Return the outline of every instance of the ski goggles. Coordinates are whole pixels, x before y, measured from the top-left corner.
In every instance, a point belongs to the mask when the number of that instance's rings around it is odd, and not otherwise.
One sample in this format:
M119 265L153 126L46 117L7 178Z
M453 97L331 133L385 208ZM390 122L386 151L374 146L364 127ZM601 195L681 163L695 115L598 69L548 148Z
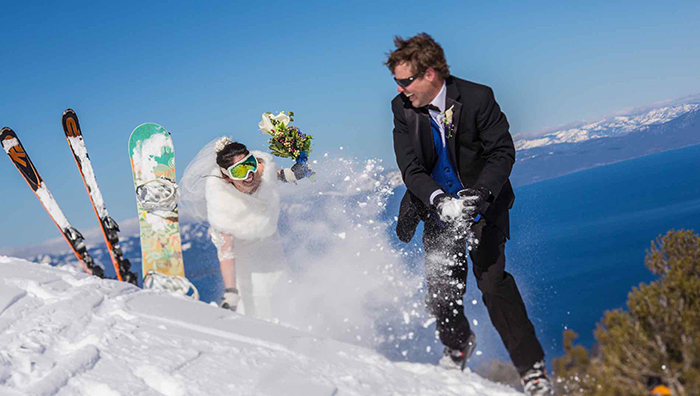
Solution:
M248 155L239 161L227 168L220 168L227 176L234 180L243 180L247 179L250 173L255 173L258 167L258 162L256 158L253 153L249 153Z

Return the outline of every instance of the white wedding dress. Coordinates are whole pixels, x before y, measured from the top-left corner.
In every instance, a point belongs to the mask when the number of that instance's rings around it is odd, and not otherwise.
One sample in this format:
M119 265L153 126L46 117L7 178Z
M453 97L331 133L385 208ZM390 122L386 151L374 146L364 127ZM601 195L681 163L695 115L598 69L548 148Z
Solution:
M277 176L277 168L271 155L258 151L251 151L264 165L263 179L257 191L252 194L242 193L229 182L222 178L218 167L215 162L215 154L212 142L203 148L187 168L181 182L181 190L183 211L197 219L207 221L210 225L210 235L217 249L219 260L234 259L237 285L242 302L238 304L237 312L263 319L272 319L276 317L272 301L277 283L283 279L287 271L287 264L277 226L280 209L280 197Z

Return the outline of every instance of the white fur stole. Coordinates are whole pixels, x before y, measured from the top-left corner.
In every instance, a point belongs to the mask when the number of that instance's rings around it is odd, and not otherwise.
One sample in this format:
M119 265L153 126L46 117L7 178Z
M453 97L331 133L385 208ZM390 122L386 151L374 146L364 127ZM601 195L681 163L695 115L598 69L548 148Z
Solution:
M276 233L280 209L280 199L279 188L277 184L277 168L270 154L259 151L251 151L255 157L264 162L264 169L262 181L257 191L252 194L242 193L231 183L221 178L221 173L217 165L210 175L219 177L208 177L206 184L207 215L210 225L218 230L232 235L235 239L248 240L263 239Z

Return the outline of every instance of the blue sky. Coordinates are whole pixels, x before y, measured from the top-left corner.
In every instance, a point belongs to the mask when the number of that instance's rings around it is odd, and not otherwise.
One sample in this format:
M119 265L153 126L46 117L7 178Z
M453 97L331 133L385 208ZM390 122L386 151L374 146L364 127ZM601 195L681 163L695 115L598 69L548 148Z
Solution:
M607 115L619 110L700 92L699 74L700 4L696 1L659 2L629 1L615 2L591 1L574 5L563 2L441 2L439 8L421 1L332 3L328 2L91 2L2 2L0 125L14 128L69 220L80 230L97 226L59 123L63 109L70 107L77 111L100 186L112 216L118 221L136 216L127 148L130 131L143 122L158 122L173 133L180 175L200 147L218 135L229 134L254 148L265 148L265 139L256 128L262 111L294 110L298 127L315 136L315 154L336 153L344 145L344 155L382 158L393 164L390 102L396 87L382 63L395 35L409 36L425 30L443 45L454 75L491 86L516 135L529 136L560 124ZM0 175L5 205L0 233L0 248L36 243L59 235L11 163L7 160Z

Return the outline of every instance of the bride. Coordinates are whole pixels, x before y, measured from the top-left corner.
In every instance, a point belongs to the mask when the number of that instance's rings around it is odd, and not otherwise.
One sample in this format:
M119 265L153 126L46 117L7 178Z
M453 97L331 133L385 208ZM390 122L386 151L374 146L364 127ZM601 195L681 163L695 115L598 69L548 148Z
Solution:
M263 319L273 319L271 298L277 282L284 276L287 265L277 227L280 209L280 196L277 181L295 182L306 176L301 164L296 164L290 168L278 169L271 155L260 151L249 151L244 144L222 137L207 144L187 167L180 184L182 207L197 220L209 222L212 241L216 247L225 290L221 307Z

